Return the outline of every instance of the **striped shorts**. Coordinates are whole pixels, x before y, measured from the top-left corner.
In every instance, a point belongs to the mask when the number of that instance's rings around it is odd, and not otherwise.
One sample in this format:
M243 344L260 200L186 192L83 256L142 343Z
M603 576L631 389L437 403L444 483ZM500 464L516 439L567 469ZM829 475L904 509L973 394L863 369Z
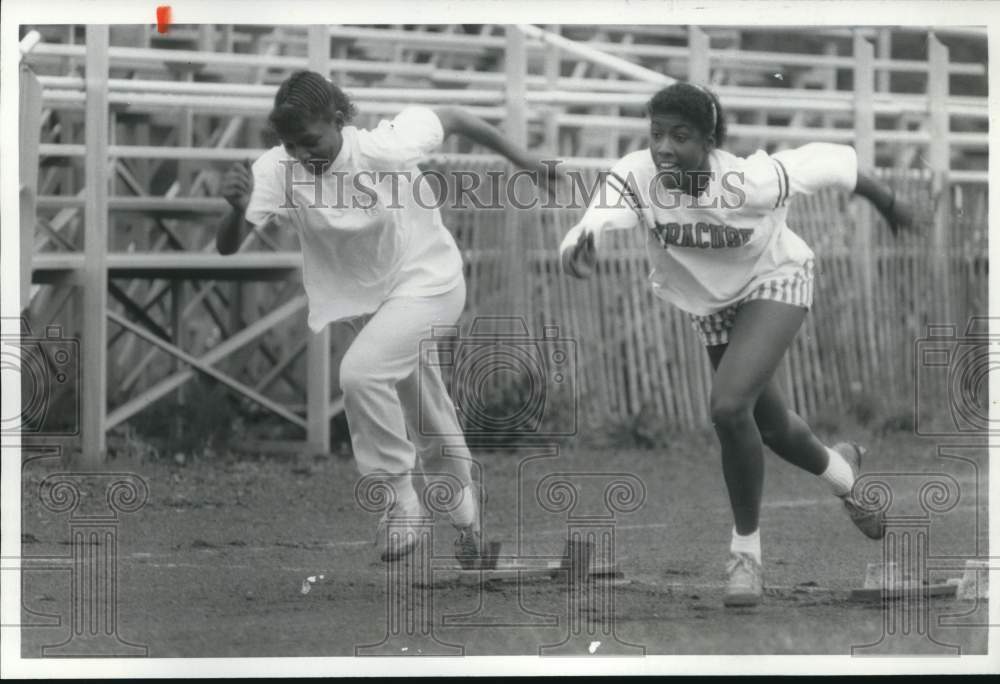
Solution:
M728 344L729 332L733 325L738 311L744 303L755 300L772 300L808 309L812 305L814 273L814 260L809 260L792 276L779 280L763 283L739 301L721 310L705 316L690 315L693 326L705 346L712 346Z

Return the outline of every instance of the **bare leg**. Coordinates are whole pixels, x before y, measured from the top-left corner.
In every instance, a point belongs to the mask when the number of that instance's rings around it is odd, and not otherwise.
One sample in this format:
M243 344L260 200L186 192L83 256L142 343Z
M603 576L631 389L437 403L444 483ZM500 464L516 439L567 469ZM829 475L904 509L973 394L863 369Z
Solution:
M736 531L741 535L749 535L758 529L763 480L763 440L753 413L759 399L770 382L779 363L801 325L807 310L803 308L768 300L754 300L740 307L729 336L730 341L716 368L711 397L711 416L722 450L723 471L734 515Z
M804 420L786 405L783 395L777 382L772 379L763 390L754 409L754 417L762 438L763 443L784 460L815 475L820 475L827 468L829 457L825 446L815 435ZM726 344L707 348L713 367L717 369L727 347Z

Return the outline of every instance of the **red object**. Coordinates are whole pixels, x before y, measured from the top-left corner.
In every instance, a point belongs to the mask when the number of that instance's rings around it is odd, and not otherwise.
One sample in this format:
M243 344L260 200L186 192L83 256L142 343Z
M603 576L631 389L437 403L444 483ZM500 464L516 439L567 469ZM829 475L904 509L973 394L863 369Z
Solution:
M161 34L166 33L169 29L169 25L171 22L171 7L167 5L165 6L159 6L156 8L157 26L157 31Z

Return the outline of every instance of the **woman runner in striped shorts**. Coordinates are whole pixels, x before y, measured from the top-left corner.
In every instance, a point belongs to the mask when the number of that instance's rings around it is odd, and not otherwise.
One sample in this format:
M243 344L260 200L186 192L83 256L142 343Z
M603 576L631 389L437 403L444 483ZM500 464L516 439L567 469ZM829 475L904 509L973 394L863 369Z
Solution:
M727 606L757 605L762 595L762 566L758 524L762 497L764 444L787 461L822 478L842 500L852 520L865 535L876 540L884 534L881 514L863 509L851 495L864 449L853 443L824 446L801 417L787 407L774 377L776 368L797 333L812 302L814 253L786 224L789 199L831 186L862 195L874 205L894 231L911 226L914 212L884 184L858 172L857 154L850 146L815 143L769 155L761 151L743 159L720 149L725 137L723 111L715 95L696 85L678 82L658 92L646 106L650 120L650 147L624 156L608 174L604 191L597 194L580 222L566 236L561 246L563 269L579 279L591 275L604 231L644 227L652 270L650 280L655 294L689 313L714 368L710 413L721 447L724 476L735 521L728 570Z

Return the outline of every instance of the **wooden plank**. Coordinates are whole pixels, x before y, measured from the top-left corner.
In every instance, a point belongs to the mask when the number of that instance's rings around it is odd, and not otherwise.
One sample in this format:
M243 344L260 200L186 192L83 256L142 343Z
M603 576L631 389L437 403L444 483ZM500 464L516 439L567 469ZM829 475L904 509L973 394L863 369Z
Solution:
M881 60L886 60L891 59L892 37L892 29L885 27L878 29L876 33L876 47L877 57ZM876 90L880 92L889 92L891 83L890 78L891 74L888 70L883 69L878 71L876 78Z
M854 40L855 148L857 152L859 169L868 172L875 167L875 118L871 103L874 95L874 46L859 33ZM862 356L862 366L867 377L874 377L870 371L876 359L874 325L873 260L872 253L873 242L872 231L874 216L872 208L865 202L854 203L854 215L856 230L853 244L860 276L861 323L863 332L858 341L866 352Z
M691 26L688 30L688 45L690 55L688 65L688 80L693 83L707 86L710 82L710 40L708 34L698 26Z
M640 108L657 89L657 84L626 80L561 77L554 69L555 60L550 58L545 76L526 75L527 101L532 104L595 105L616 104ZM814 111L833 115L851 113L853 97L850 91L719 85L717 91L729 110ZM264 104L273 98L278 86L268 84L218 83L165 80L109 79L112 102L131 103L136 95L151 95L175 97L174 106L194 105L202 100L184 100L189 96L207 96L249 99ZM475 78L492 87L472 88L469 82L464 89L424 87L393 88L377 86L351 88L351 94L360 104L392 101L451 102L467 104L499 104L503 102L506 82L504 73L475 73ZM876 93L873 102L876 114L926 114L928 110L925 96L905 93ZM38 76L47 98L64 103L83 102L84 79L79 76ZM951 115L987 118L989 111L987 98L978 96L949 96L945 102ZM546 47L558 56L558 47Z
M881 588L863 589L854 589L850 591L849 600L863 602L879 601L916 600L927 598L954 598L957 594L958 584L939 584L938 585L908 586L892 589Z
M18 123L19 133L19 178L20 188L19 197L20 243L20 307L22 311L29 305L31 292L31 258L35 242L36 212L36 199L38 192L39 155L42 88L37 78L30 69L22 65L19 71L20 94ZM33 35L40 39L39 33L32 31L22 42L22 46Z
M953 313L950 269L950 259L946 256L947 234L951 220L950 187L948 172L950 163L947 139L950 126L948 114L941 100L947 98L949 93L949 49L932 33L928 38L929 76L927 97L930 111L929 125L931 136L929 159L934 176L931 191L932 195L938 202L932 233L933 261L933 271L941 288L935 295L933 308L941 323L951 322Z
M640 321L640 315L635 304L631 253L626 253L623 258L616 259L614 263L616 274L615 300L618 304L611 318L608 332L613 334L615 338L620 339L624 354L614 354L615 376L623 382L624 415L637 415L641 407L641 399L638 377L644 371L643 361L638 344L637 326ZM617 242L627 244L628 235L620 235Z
M507 75L506 118L504 123L507 136L515 145L527 147L527 107L525 102L527 65L526 40L524 32L515 25L509 25L505 28L506 38L506 50L504 56L505 71ZM531 213L509 205L504 208L503 238L500 242L504 250L504 289L507 293L506 312L516 316L527 316L529 308L527 293L526 272L524 267L523 253L525 226ZM516 169L509 164L506 171L511 175Z
M327 78L330 74L330 27L326 25L309 25L308 30L307 46L308 62L307 69L320 73Z
M525 77L527 73L527 60L525 42L525 33L516 26L511 25L506 28L505 72L507 76L506 105L507 112L506 133L516 144L525 145L527 136L526 123L526 109L525 102L526 88Z
M331 436L329 414L331 383L331 356L329 326L325 326L321 331L310 335L307 353L307 441L324 453L329 451Z
M645 260L644 253L636 248L629 251L628 264L631 271L628 286L632 304L632 310L635 321L633 329L639 365L637 371L638 377L637 389L639 393L637 401L637 410L648 409L655 405L654 396L656 392L655 382L656 370L653 360L652 345L647 339L647 329L651 326L650 316L651 312L644 306L646 290L650 287L645 277ZM635 245L641 230L641 227L630 232L626 239L626 244Z
M309 344L309 340L298 340L291 349L287 350L280 359L275 362L269 371L256 382L254 389L259 392L263 392L279 377L284 377L284 371L292 363L306 350Z
M324 453L329 451L331 440L330 420L328 416L331 391L331 351L329 326L324 326L321 330L310 335L307 352L307 441ZM330 73L330 27L326 25L311 25L308 29L308 44L309 68L328 78Z
M173 215L177 217L191 216L200 219L202 214L214 214L223 213L226 209L227 203L221 198L167 197L135 197L131 196L108 198L105 193L105 201L109 211L133 211L145 214L156 213L162 215ZM76 196L43 196L38 198L38 209L60 209L85 206L89 195L89 187L87 194L82 197ZM101 177L108 178L107 169Z
M567 39L559 35L548 32L531 25L523 24L519 26L526 36L558 47L566 53L580 58L614 72L639 80L664 86L676 82L673 78L640 66L623 58L615 56L589 45ZM647 48L651 46L622 46L614 44L601 44L602 48L606 47L617 50L623 49L634 53L636 48ZM660 48L657 51L660 55L665 48ZM686 51L681 47L681 52Z
M86 30L86 97L85 130L87 149L85 169L89 181L85 207L85 229L82 300L83 340L81 353L82 379L81 391L87 400L81 402L82 461L90 466L96 466L104 461L107 388L107 256L108 193L107 172L109 133L108 91L107 82L108 72L109 27L105 25L87 25Z
M546 44L544 54L544 74L547 92L557 91L560 78L562 57L559 49L556 45ZM555 115L556 111L554 107L549 107L544 114L544 132L545 148L548 153L555 155L559 154L559 126ZM547 30L552 33L558 35L560 30L558 25L548 25Z
M126 159L193 159L207 161L240 161L256 158L266 151L262 148L195 148L170 145L113 145L109 147L111 156ZM854 132L850 130L807 127L790 127L766 125L734 124L731 131L735 140L762 137L777 141L822 140L833 142L850 143L854 141ZM649 124L640 117L555 113L555 121L561 125L571 127L621 128L625 132L645 133ZM878 129L873 134L876 142L926 144L930 143L932 134L928 130L908 131L897 131ZM84 157L87 150L81 144L44 143L39 146L39 154L44 157ZM989 134L950 132L945 138L952 147L975 148L986 148ZM986 182L986 171L954 169L954 180L964 182ZM483 155L438 153L427 158L433 162L445 162L460 157L470 161L492 159L493 155ZM563 158L566 163L604 167L618 158L570 158ZM395 113L402 103L390 103L383 108L386 113ZM542 115L533 111L528 118L533 121L538 120ZM66 206L82 206L82 202L74 202ZM500 108L490 108L490 112L501 113ZM474 112L482 113L482 109L469 108ZM53 201L50 196L45 196L46 201Z

